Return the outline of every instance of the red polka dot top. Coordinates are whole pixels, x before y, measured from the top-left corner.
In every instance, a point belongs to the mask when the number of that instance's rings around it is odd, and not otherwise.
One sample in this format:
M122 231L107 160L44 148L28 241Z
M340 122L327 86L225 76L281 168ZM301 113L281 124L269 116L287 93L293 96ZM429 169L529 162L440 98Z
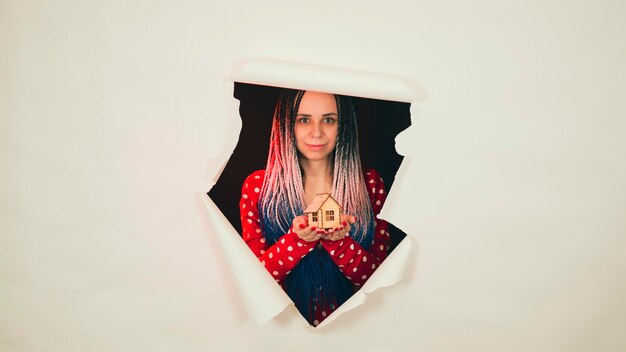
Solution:
M265 175L265 170L258 170L247 177L242 188L241 198L239 203L242 225L242 236L245 242L276 281L281 284L284 279L298 263L304 257L318 245L326 249L333 261L349 281L358 288L364 284L386 257L390 246L390 239L388 231L388 222L378 219L378 215L385 201L386 195L383 181L377 171L370 169L364 172L365 181L368 188L368 192L375 216L375 232L373 245L367 251L348 235L337 241L322 239L316 242L308 242L303 240L291 229L285 234L273 245L269 246L260 228L259 219L258 202ZM314 326L318 325L338 307L334 306L315 308L315 315Z

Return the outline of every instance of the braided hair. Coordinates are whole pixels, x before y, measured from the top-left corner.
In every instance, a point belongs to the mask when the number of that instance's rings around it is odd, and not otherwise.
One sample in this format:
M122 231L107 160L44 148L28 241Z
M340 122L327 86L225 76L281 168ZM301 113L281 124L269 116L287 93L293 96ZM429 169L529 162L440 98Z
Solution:
M284 89L279 96L274 114L265 177L259 199L259 211L261 228L269 245L273 245L291 228L293 219L302 214L306 206L304 202L303 171L299 162L294 130L295 120L304 91L288 89ZM354 240L366 249L372 244L374 237L374 216L361 167L359 154L357 125L355 112L350 97L335 95L338 114L338 128L336 145L330 156L333 178L332 195L342 206L345 213L354 215L360 220L351 226L350 235ZM302 315L312 324L314 315L313 310L317 307L336 307L342 304L355 292L355 288L334 263L324 248L316 248L305 256L284 280L283 287Z

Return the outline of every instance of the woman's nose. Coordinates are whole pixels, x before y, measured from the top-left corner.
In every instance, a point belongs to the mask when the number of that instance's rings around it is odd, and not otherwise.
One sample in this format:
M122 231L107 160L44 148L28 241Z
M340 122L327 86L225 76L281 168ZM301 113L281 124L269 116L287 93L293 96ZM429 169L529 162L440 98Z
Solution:
M316 137L321 136L323 133L322 124L319 122L315 122L317 123L313 123L311 134Z

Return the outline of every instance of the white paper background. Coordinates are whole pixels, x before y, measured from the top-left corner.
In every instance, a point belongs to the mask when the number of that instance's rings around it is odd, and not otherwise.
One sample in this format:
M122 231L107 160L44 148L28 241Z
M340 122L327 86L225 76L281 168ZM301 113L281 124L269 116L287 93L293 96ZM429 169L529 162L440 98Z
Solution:
M626 51L626 3L607 0L592 2L541 1L345 2L246 2L224 3L193 1L4 1L0 2L0 148L2 174L0 229L0 350L5 351L269 351L286 350L313 351L350 350L373 351L623 351L626 325L626 146L625 131ZM240 121L229 75L234 65L244 57L266 57L408 77L427 91L427 98L411 107L413 127L397 139L399 153L410 156L404 179L397 179L386 210L389 220L417 238L405 280L370 296L366 305L341 316L320 334L279 318L260 329L249 319L229 268L205 218L198 192L207 191L237 139Z

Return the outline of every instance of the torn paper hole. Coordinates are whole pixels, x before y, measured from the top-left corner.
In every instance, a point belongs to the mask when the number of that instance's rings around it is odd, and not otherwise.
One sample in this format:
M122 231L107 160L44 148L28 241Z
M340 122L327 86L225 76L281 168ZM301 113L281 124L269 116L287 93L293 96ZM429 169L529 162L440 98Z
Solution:
M235 190L235 201L230 200L232 210L222 202L225 196L217 193L215 187L210 191L211 198L204 197L210 221L228 260L245 305L256 323L262 324L283 312L290 317L308 325L296 309L284 309L293 303L242 239L238 232L239 210L238 205L243 179L234 177L225 177L225 170L233 168L248 170L242 173L247 176L253 170L264 169L267 158L267 148L246 148L249 153L255 151L259 153L254 162L240 163L230 158L227 165L220 173L220 179L234 180ZM233 81L264 86L269 95L274 94L271 87L279 87L328 92L355 97L381 99L393 102L411 102L420 98L419 94L402 79L389 76L262 59L244 61L233 71ZM384 261L358 291L322 321L318 328L327 325L343 313L365 303L366 295L379 288L393 285L401 279L410 253L410 241L405 237ZM269 123L265 123L265 128L269 129L276 99L257 99L254 110L268 110L264 115L269 116ZM270 132L257 130L261 135L265 133L268 137L261 142L253 142L253 146L267 146ZM393 174L386 179L386 189L390 186L400 163L391 167ZM397 122L387 113L373 118L388 121L387 125ZM378 133L375 125L368 129L363 127L359 120L359 134L371 129ZM240 140L238 145L251 139L244 135L245 125L240 135ZM406 109L408 124L395 132L394 136L409 125L408 104L404 104ZM368 151L361 146L361 157L367 159ZM243 118L246 107L243 103L239 108ZM378 146L374 144L373 149L382 149ZM238 99L243 102L241 95Z

